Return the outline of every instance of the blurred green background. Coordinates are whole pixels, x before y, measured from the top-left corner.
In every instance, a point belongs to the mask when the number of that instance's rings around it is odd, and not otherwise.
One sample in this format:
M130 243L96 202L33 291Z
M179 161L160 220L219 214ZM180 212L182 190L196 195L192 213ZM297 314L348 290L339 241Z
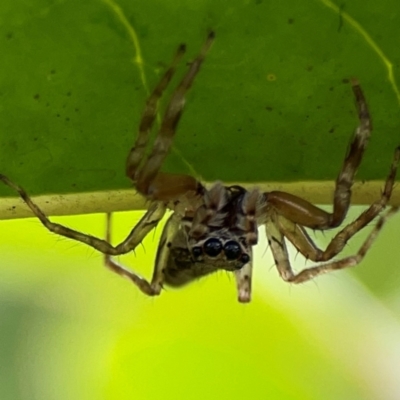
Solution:
M399 399L398 378L400 363L400 274L398 266L400 255L400 214L390 220L363 263L352 270L327 275L300 286L291 286L280 280L264 240L256 249L253 301L248 305L237 304L234 277L222 272L179 290L166 289L159 298L147 298L128 282L102 267L102 256L87 247L50 234L34 219L0 222L1 267L0 272L0 396L1 400L62 399L241 399ZM118 258L122 262L150 278L160 227L154 235L150 235L136 253ZM86 216L53 218L71 227L104 237L105 215ZM114 240L122 239L139 217L138 212L115 214ZM363 240L361 234L347 246L346 254L354 253ZM291 253L292 262L297 270L306 266L302 257ZM319 244L328 241L322 234L316 234ZM347 220L352 219L361 209L356 206Z

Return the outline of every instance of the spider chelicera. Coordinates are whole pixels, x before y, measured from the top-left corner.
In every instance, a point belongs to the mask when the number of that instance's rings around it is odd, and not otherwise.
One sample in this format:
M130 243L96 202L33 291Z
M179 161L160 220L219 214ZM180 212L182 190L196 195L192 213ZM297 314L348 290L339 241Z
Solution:
M17 192L46 228L52 232L86 244L105 254L105 263L113 271L128 278L144 293L151 296L160 294L164 284L177 287L218 270L232 271L236 278L239 302L250 302L253 258L252 249L258 240L258 227L264 225L267 238L279 273L283 280L293 283L301 283L327 272L357 265L362 260L388 217L397 211L397 207L392 207L380 219L356 254L342 259L331 261L333 257L340 253L349 239L379 215L386 206L391 196L400 157L400 147L396 149L381 197L366 210L334 236L325 250L318 249L304 228L325 230L337 227L343 222L349 207L354 177L361 161L371 133L371 123L369 111L361 88L357 80L352 80L352 88L355 98L359 121L336 182L333 199L333 210L330 214L301 198L282 191L262 192L256 188L247 190L239 186L225 186L219 182L208 188L191 176L165 173L160 170L171 147L178 123L184 107L186 93L191 86L216 36L211 31L195 60L190 64L186 73L169 100L161 125L150 154L146 157L145 153L150 133L157 115L157 104L175 72L176 67L185 52L185 45L179 46L171 64L148 99L142 116L136 141L127 158L126 174L133 181L137 191L150 201L149 209L123 242L114 247L110 242L110 228L105 241L50 221L22 188L0 174L0 180ZM151 282L114 261L112 257L132 251L160 221L168 209L173 211L163 229L156 257L153 276ZM286 239L306 258L319 263L296 274L291 267L286 246ZM110 227L110 214L107 223Z

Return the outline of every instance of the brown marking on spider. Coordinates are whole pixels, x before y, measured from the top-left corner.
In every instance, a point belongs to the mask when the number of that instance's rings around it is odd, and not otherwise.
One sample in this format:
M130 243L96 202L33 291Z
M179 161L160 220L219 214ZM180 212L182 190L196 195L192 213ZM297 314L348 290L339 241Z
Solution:
M248 191L239 186L226 186L218 182L208 189L192 176L161 173L162 163L168 154L184 107L186 93L192 84L214 39L214 33L210 32L195 61L189 64L188 70L170 98L150 155L146 157L145 151L156 116L158 102L175 72L176 67L185 52L185 45L179 46L171 64L146 102L135 144L129 152L126 164L126 174L134 182L136 189L150 201L150 206L143 217L120 244L113 246L110 241L111 215L107 215L107 231L105 240L88 235L50 221L22 188L0 174L0 180L17 192L46 228L52 232L89 245L105 255L105 264L111 270L129 279L144 293L151 296L160 294L164 284L177 287L221 269L235 273L239 302L248 302L251 298L252 269L253 259L252 249L258 240L258 227L264 225L268 243L280 275L286 282L301 283L327 272L357 265L369 250L386 220L399 209L394 207L381 217L357 253L352 256L332 261L342 250L349 239L362 229L382 212L390 200L400 156L400 147L396 149L382 195L354 221L342 228L331 241L325 250L318 249L304 228L322 231L340 226L346 216L350 203L352 185L369 139L372 127L369 111L361 88L357 80L353 79L351 83L357 107L359 122L337 178L334 193L332 214L324 211L303 199L285 192L275 191L262 193L257 189ZM157 252L152 280L148 280L117 263L112 257L133 251L164 216L167 208L173 211L163 229ZM318 263L322 263L295 273L290 264L285 240L289 240L304 257Z

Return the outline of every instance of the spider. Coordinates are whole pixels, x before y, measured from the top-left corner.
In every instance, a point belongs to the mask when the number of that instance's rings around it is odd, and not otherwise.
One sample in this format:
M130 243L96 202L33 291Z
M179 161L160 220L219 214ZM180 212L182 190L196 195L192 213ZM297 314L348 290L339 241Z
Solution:
M286 192L276 191L263 193L257 188L247 190L240 186L226 186L218 181L208 189L192 176L166 173L160 171L164 160L169 153L184 106L186 93L191 86L214 40L215 34L211 32L169 100L159 131L149 155L145 154L150 132L156 119L158 102L174 74L175 70L185 51L185 45L180 45L170 65L149 97L142 115L136 142L127 157L126 174L133 181L136 188L150 203L148 210L123 242L115 246L110 243L111 216L107 215L108 223L106 241L50 221L23 189L1 174L0 180L18 193L27 205L49 231L89 245L104 254L106 267L129 279L144 293L150 296L159 295L164 284L178 287L219 270L232 271L235 275L239 302L249 302L251 298L252 269L253 259L252 249L258 242L258 227L263 225L279 274L284 281L299 284L327 272L353 266L361 261L371 246L388 217L397 212L397 207L393 207L381 217L361 247L355 255L332 261L333 257L340 253L349 239L379 215L390 200L400 156L400 146L396 149L382 195L365 211L335 235L325 250L321 250L313 243L305 228L322 231L340 226L348 211L354 177L362 159L372 129L370 116L363 92L357 80L351 80L359 121L336 182L333 199L333 213L328 213L303 199ZM153 276L151 282L116 262L112 257L133 251L160 221L168 209L172 212L163 229L156 256ZM295 274L290 264L286 244L287 239L306 258L318 263Z

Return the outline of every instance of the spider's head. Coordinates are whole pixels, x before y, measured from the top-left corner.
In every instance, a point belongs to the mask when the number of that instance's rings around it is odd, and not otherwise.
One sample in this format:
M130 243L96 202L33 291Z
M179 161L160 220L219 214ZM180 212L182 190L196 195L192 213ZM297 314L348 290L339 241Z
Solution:
M218 181L213 187L203 193L203 204L194 211L190 217L182 220L187 238L187 247L194 262L203 263L231 271L238 270L251 261L252 255L252 246L256 244L258 239L257 226L257 214L263 199L262 194L256 189L248 191L239 186L226 187Z
M244 240L238 238L234 235L229 235L229 232L226 231L218 235L214 231L214 234L207 237L190 245L189 248L193 261L214 265L215 267L231 271L241 269L243 266L251 261L251 249L246 246Z

